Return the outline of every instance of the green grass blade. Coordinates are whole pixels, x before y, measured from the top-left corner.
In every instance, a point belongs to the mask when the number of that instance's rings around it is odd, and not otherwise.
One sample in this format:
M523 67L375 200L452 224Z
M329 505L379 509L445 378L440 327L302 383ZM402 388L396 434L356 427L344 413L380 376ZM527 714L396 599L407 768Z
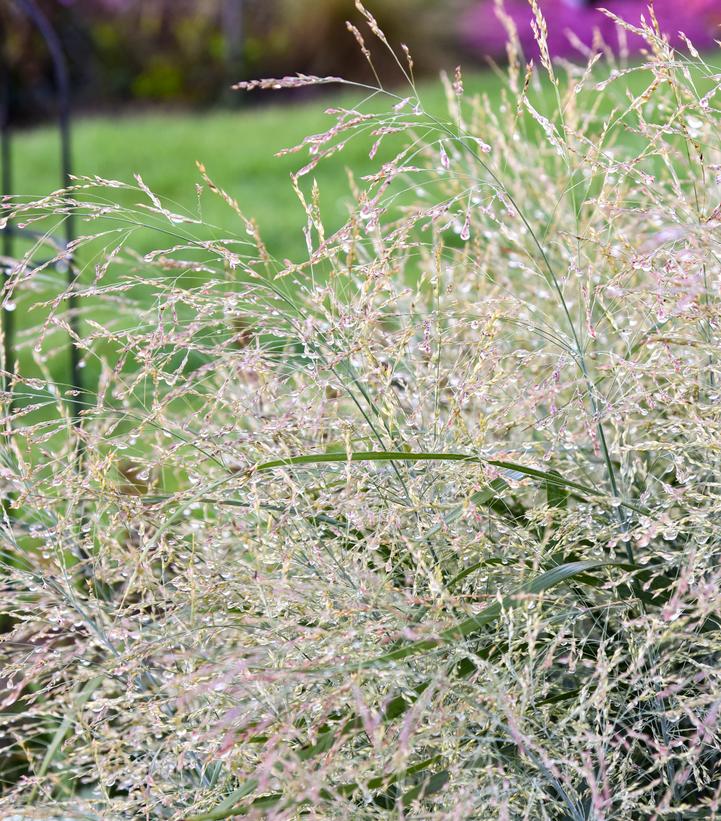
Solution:
M245 814L251 809L271 807L279 803L284 797L278 793L259 797L248 805L235 804L237 800L250 794L257 786L255 779L250 779L234 792L221 804L211 811L188 817L185 821L223 821L228 818ZM365 785L369 789L376 790L386 788L404 778L420 773L442 760L440 755L423 760L400 772L390 773L370 779ZM350 797L363 786L358 782L351 782L335 786L332 791L323 787L319 792L320 798L331 801L334 793ZM423 795L428 795L440 789L439 778L436 774L421 784L424 789Z
M38 779L42 777L47 773L49 768L56 756L65 738L70 731L78 713L102 683L104 676L97 676L88 681L79 692L73 705L73 709L67 713L55 733L49 745L37 774ZM32 804L37 794L37 788L33 788L30 798Z
M496 620L504 610L514 607L521 603L525 595L536 595L548 590L569 579L583 575L589 571L611 566L619 566L619 562L608 560L585 560L563 564L544 573L522 586L499 602L490 605L477 615L469 618L443 631L436 637L418 640L360 664L360 668L368 668L381 664L394 662L418 655L442 645L469 638Z
M614 561L583 560L564 564L545 572L505 598L502 604L496 603L486 608L482 613L446 630L435 640L421 640L365 663L360 667L371 667L381 663L401 660L442 644L469 637L496 619L503 610L521 603L515 597L520 595L541 593L571 578L581 578L590 571L610 566L626 566ZM217 821L246 813L250 807L269 806L280 801L281 797L276 795L259 797L248 806L232 805L238 799L251 793L255 788L254 780L249 780L236 790L220 805L210 812L190 817L186 821ZM302 760L309 760L325 752L342 738L351 736L363 726L357 717L349 719L339 730L329 730L322 734L313 745L303 748L298 755ZM415 700L402 696L397 696L386 707L383 721L392 721L405 713ZM419 697L430 683L426 681L417 687L415 697ZM440 772L437 776L439 784L444 778ZM349 790L353 785L346 785L340 790ZM409 800L417 797L412 789Z
M556 472L547 472L510 462L483 458L461 453L437 453L394 451L362 451L348 454L335 452L303 455L274 460L257 465L254 470L260 472L285 467L331 463L389 461L416 462L420 461L463 462L471 464L486 464L516 472L525 476L542 480L550 485L572 489L591 496L603 496L601 491L565 479Z
M467 504L472 504L477 507L483 507L489 505L500 498L501 494L510 487L504 479L496 478L489 483L488 487L474 493L467 499L466 503L455 508L443 517L443 522L433 527L424 535L422 540L425 540L435 535L445 527L458 519L462 514Z
M567 489L546 481L546 488L547 502L549 506L561 509L565 509L568 505L568 501L569 493ZM550 472L554 475L558 475L556 470Z

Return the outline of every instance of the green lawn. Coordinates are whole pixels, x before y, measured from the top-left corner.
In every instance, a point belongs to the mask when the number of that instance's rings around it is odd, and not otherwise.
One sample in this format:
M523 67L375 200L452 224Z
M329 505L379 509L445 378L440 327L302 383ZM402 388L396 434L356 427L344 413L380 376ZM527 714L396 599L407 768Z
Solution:
M348 106L360 99L358 95L333 93L304 104L282 105L272 103L272 92L261 92L271 104L238 110L191 113L160 112L133 116L77 118L73 127L74 173L132 182L134 173L140 173L146 184L175 210L187 209L197 215L198 203L195 185L200 180L195 161L202 161L213 180L237 200L246 215L256 218L269 251L278 259L302 260L306 253L303 232L306 219L291 187L289 175L307 162L307 152L276 158L276 152L299 142L307 135L323 132L336 121L324 109L340 104ZM17 134L14 147L14 191L28 197L38 197L58 188L58 136L51 126ZM378 168L380 157L370 160L367 154L374 138L352 140L344 151L321 163L313 173L319 184L321 207L328 230L338 228L346 215L350 198L346 169L350 167L357 178ZM40 299L50 299L62 289L62 275L47 271L43 278L35 278L34 287L17 297L17 311L21 368L26 375L35 371L31 354L36 332L48 312L34 307ZM216 236L247 239L245 229L231 209L216 197L206 196L202 200L202 217ZM490 72L479 72L465 78L466 95L487 94L493 102L499 99L502 81ZM63 332L59 328L48 347L56 351L48 365L55 378L63 381L67 370L67 355ZM426 82L420 90L425 107L441 117L445 109L445 94L439 81ZM140 232L131 241L139 253L165 242L156 235ZM125 206L142 201L135 193L113 191ZM77 229L82 233L98 232L97 222ZM381 110L394 102L378 98L377 105ZM99 317L104 308L84 305ZM81 276L93 277L92 263ZM305 187L313 180L311 175L303 179ZM81 254L80 264L91 262ZM633 82L641 88L642 77Z
M160 112L116 117L77 117L73 129L73 161L75 174L92 175L132 182L134 173L139 173L154 192L192 211L197 211L195 184L199 179L195 163L201 160L214 180L236 198L246 215L256 217L269 250L280 259L301 257L306 253L302 230L305 218L292 190L288 176L307 162L307 152L276 158L275 152L298 143L307 135L322 132L336 121L323 110L339 104L349 106L360 99L359 95L332 91L307 103L279 105L273 102L273 92L250 92L249 100L262 100L265 105L238 110L185 113ZM39 196L59 187L57 133L50 126L17 134L14 149L14 187L17 194ZM320 187L322 209L331 229L340 223L347 210L349 188L345 168L352 167L357 177L378 168L378 156L373 162L367 157L372 138L350 142L344 151L321 163L314 173ZM244 229L225 205L205 199L203 219L220 227L228 236L245 236ZM498 76L488 71L465 76L466 95L487 94L492 102L499 97L502 83ZM439 79L424 82L418 90L426 108L442 118L446 109L444 93ZM624 81L638 93L649 78L637 73ZM381 110L390 104L379 97L375 103ZM552 97L547 83L545 91Z
M335 94L302 104L272 105L239 110L190 113L156 113L112 118L84 118L76 120L73 136L74 172L132 182L134 173L140 173L146 183L162 198L167 198L191 210L197 210L195 182L200 180L194 163L203 161L211 177L237 199L244 213L257 219L268 247L275 256L296 258L304 254L304 215L290 186L289 175L308 161L305 152L277 159L275 152L300 142L305 136L326 130L335 121L323 111L339 102L348 105L358 98ZM41 195L58 187L57 138L51 127L18 134L15 149L15 190L24 195ZM369 142L358 140L317 168L315 174L320 187L322 207L331 225L338 224L345 213L349 190L345 167L352 167L358 176L379 166L368 158ZM227 206L204 199L203 218L231 234L244 235L244 230ZM472 91L484 90L494 97L500 92L499 79L487 72L466 81ZM424 85L423 98L432 110L443 111L443 95L439 82ZM272 100L272 92L265 92L266 98Z
M198 213L196 183L201 181L195 161L203 162L211 178L237 200L245 215L256 219L269 252L278 259L302 260L306 254L303 232L305 216L291 186L290 175L308 161L307 151L276 158L277 151L297 144L308 135L325 131L336 121L324 109L341 104L348 107L361 99L358 94L335 91L306 103L281 105L273 101L272 92L262 92L264 105L231 110L189 113L164 111L115 117L76 117L72 141L73 173L131 182L135 173L174 210ZM58 165L59 148L56 130L49 126L16 134L14 144L14 191L34 199L60 187ZM380 156L371 161L367 155L374 138L351 141L344 151L321 163L314 173L321 191L321 206L328 229L339 228L348 212L350 197L346 168L351 168L357 177L378 169ZM49 270L17 296L18 353L23 373L37 373L31 357L37 330L43 323L48 311L36 307L40 300L51 299L62 287L63 275ZM234 212L217 197L203 196L201 215L209 235L247 240L245 229ZM57 330L45 346L54 353L48 363L53 377L64 382L68 372L66 344L61 330ZM465 81L469 93L483 92L497 98L502 84L491 73L478 73ZM425 106L442 116L445 105L441 82L433 81L421 87ZM130 241L137 251L145 252L166 241L156 233L139 231ZM112 194L125 206L148 201L141 195L114 190ZM83 279L92 278L95 260L81 250L79 261ZM79 224L78 233L97 233L99 223ZM105 309L84 302L98 320ZM376 102L381 110L394 102L380 97ZM314 178L310 175L302 180L306 189ZM94 379L90 365L87 378Z

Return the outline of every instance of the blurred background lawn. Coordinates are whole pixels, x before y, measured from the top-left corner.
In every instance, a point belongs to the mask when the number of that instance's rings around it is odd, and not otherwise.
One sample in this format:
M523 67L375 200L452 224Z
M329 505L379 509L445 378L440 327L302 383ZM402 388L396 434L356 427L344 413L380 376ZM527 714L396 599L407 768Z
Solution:
M340 92L325 86L322 100L311 91L243 94L229 88L240 79L296 73L333 74L365 83L374 79L344 21L359 17L351 0L69 0L31 0L56 31L68 63L73 94L72 172L129 181L137 172L157 194L192 210L195 206L196 161L203 161L212 177L237 199L245 213L257 219L270 252L281 259L304 253L303 214L289 184L289 174L305 162L301 154L277 160L274 153L328 127L334 121L323 113ZM43 40L27 14L28 0L8 0L2 11L11 122L20 128L13 150L13 191L37 197L59 186L58 145L53 121L56 105L52 66ZM396 46L402 41L412 47L419 77L430 78L444 65L452 68L460 60L457 22L468 3L421 0L370 0L366 5L377 17ZM317 169L324 209L331 223L342 220L348 198L347 164L360 175L373 166L360 142ZM230 232L242 233L232 212L220 203L206 202L203 218ZM386 49L375 47L376 70L393 87L401 75ZM434 82L428 90L430 106L442 108L442 95ZM489 74L477 80L494 94L499 82Z
M237 80L300 73L340 76L362 82L373 82L373 75L344 22L361 20L352 0L12 0L0 3L3 93L8 121L19 130L13 146L13 193L36 196L59 187L58 147L51 123L57 112L57 97L49 52L33 18L40 14L55 33L68 64L73 106L72 171L129 181L138 172L157 194L193 208L196 159L205 163L211 175L236 198L248 215L256 217L271 252L282 259L303 254L302 215L288 183L288 174L304 161L297 156L276 160L275 152L325 128L331 119L323 115L329 86L317 91L245 94L229 90ZM436 81L438 71L464 64L469 90L497 94L501 83L487 68L490 61L504 62L506 36L494 12L494 0L365 0L396 48L403 42L411 49L429 106L442 110L442 97ZM622 48L614 25L598 11L601 5L636 22L646 7L645 0L541 0L556 56L581 58L598 31L614 51ZM721 20L721 0L655 0L656 15L677 45L681 28L703 47L711 46ZM351 164L359 175L370 167L366 146L356 144L317 170L325 211L332 223L344 215L348 189L344 167ZM516 23L526 58L535 56L528 0L506 0L505 6ZM377 73L392 87L403 78L389 53L375 40L373 50ZM219 205L203 216L223 228L234 229L233 217ZM642 42L630 38L628 49L637 51Z
M76 123L73 142L74 173L127 181L137 172L152 190L183 209L198 212L194 183L200 180L195 161L203 162L210 177L235 197L244 213L256 219L268 249L276 258L299 260L306 252L302 230L306 218L291 186L290 175L308 161L306 153L276 157L276 152L300 142L305 136L327 130L336 120L323 112L329 105L354 103L357 97L345 95L307 102L202 112L149 112L116 118L86 117ZM352 141L343 152L327 159L314 170L321 194L321 204L331 229L339 228L351 200L346 168L352 168L356 178L377 169L379 159L369 160L369 141ZM15 175L23 194L37 197L58 186L58 136L48 125L23 132L15 156ZM203 199L203 218L231 236L245 233L236 214L217 198ZM476 73L465 80L469 91L481 91L495 98L502 87L498 78L489 73ZM425 105L441 115L445 97L439 82L426 81L419 86ZM150 250L141 244L139 251Z
M303 214L290 185L289 174L305 162L302 154L276 158L274 153L328 127L334 121L322 112L330 105L354 101L331 86L293 91L239 93L229 89L237 80L297 73L340 76L360 82L374 83L373 75L344 21L361 23L351 0L11 0L0 1L1 92L5 123L12 135L12 193L36 198L61 186L57 129L57 96L52 61L37 25L39 16L55 34L67 62L72 98L72 172L128 181L138 172L153 191L179 209L196 210L197 161L204 162L211 177L237 199L246 215L256 218L269 251L279 260L304 256ZM504 62L506 35L494 12L494 0L364 0L395 47L405 42L414 56L414 68L426 106L441 113L444 99L437 72L463 64L467 94L486 93L493 99L500 95L501 81L488 65ZM611 51L635 53L643 46L639 38L620 39L615 26L598 11L602 5L636 23L647 6L643 0L540 0L548 21L554 57L583 60L602 38ZM368 158L368 145L359 140L314 170L321 193L321 206L330 230L341 224L350 198L346 166L359 178L379 164ZM702 48L712 47L721 19L721 0L655 0L656 15L675 46L682 45L677 33L682 28ZM219 200L203 199L203 217L222 236L245 236L237 217ZM527 0L505 0L526 59L537 56L530 23L531 13ZM38 292L18 297L15 319L27 345L20 362L29 365L30 334L43 318L33 308ZM375 69L388 87L396 87L403 78L390 53L361 25L374 53ZM45 296L55 287L62 289L62 273L48 277ZM140 252L152 238L140 233L132 241ZM51 370L60 375L65 367L61 362Z

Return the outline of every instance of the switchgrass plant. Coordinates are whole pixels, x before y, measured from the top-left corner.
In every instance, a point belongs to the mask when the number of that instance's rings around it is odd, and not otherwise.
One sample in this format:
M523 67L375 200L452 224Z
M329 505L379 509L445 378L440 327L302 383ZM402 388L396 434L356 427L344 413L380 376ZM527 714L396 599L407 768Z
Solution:
M3 805L6 817L134 819L314 818L521 819L564 821L718 818L721 804L719 521L719 250L721 162L716 58L672 51L651 15L636 32L648 45L642 65L629 66L599 45L584 65L550 62L545 22L534 5L541 66L526 66L510 21L507 86L500 104L465 96L461 71L446 79L449 113L445 121L428 113L416 92L411 58L401 49L392 52L409 88L404 95L372 86L356 107L335 110L336 125L298 146L299 170L291 181L306 213L307 259L278 261L267 253L253 223L200 166L199 190L219 197L238 214L237 236L196 239L203 216L176 212L136 180L137 208L113 204L120 183L88 178L39 202L5 202L6 217L46 232L73 212L84 230L74 257L86 263L74 287L79 305L102 305L101 313L84 312L80 354L98 373L97 385L77 390L16 372L6 403L3 451ZM402 142L365 180L349 175L353 203L343 229L327 234L312 171L351 140ZM55 328L69 328L60 291L47 324L26 340L42 373ZM3 297L31 287L42 272L31 253L15 264ZM372 64L371 47L393 48L359 3L364 30L350 28ZM157 230L157 250L138 258L129 242L137 225ZM243 84L246 89L326 82L325 78L299 77ZM628 92L627 76L645 78L640 94Z

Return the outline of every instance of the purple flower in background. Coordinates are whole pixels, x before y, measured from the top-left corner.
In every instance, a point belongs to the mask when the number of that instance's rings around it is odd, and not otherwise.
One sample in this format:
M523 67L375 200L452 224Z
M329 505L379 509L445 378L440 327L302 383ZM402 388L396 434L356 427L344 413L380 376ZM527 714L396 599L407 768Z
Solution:
M96 7L101 11L106 11L112 13L116 13L125 11L133 4L134 0L96 0L93 4ZM61 5L68 6L79 5L78 0L60 0Z
M648 0L543 0L539 0L539 5L548 23L548 39L550 54L558 56L577 56L578 52L569 39L568 32L572 32L586 46L592 45L595 28L600 31L605 42L612 48L617 48L619 43L616 24L599 11L600 6L607 9L631 24L638 25L642 15L649 21ZM672 45L681 46L682 42L678 36L679 29L700 49L714 47L714 38L721 38L721 0L655 0L654 7L661 30L669 36ZM463 20L462 35L473 50L483 55L498 56L504 53L507 38L505 30L497 18L493 0L484 0L473 7ZM505 0L505 10L516 24L526 57L537 55L538 51L531 29L532 12L528 0ZM628 48L632 51L637 51L644 46L644 40L627 31Z

